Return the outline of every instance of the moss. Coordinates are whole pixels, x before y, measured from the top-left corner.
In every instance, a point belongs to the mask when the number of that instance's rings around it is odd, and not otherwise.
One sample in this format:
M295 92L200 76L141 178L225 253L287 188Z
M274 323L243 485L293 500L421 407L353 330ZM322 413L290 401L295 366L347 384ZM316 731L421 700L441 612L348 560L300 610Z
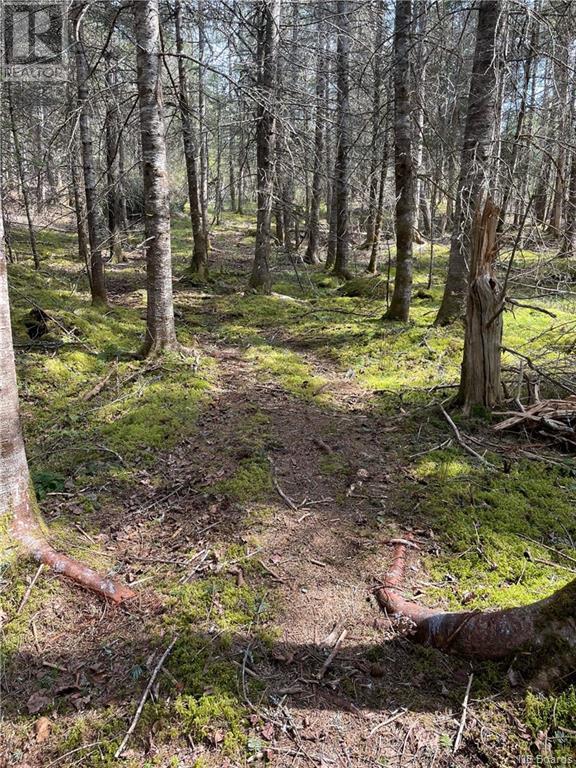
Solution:
M198 698L191 696L179 696L176 700L174 708L180 719L181 727L196 740L204 740L210 737L218 743L222 739L222 749L227 754L233 755L246 745L247 739L245 728L246 723L244 709L239 707L237 698L229 695L221 694L205 694Z
M260 593L247 585L237 586L230 576L218 575L174 588L171 594L171 604L176 613L174 621L177 625L182 627L198 625L198 622L209 618L210 622L221 630L230 632L250 625L254 620L263 618L267 608Z
M526 696L525 707L525 720L534 738L540 741L545 734L552 747L552 757L573 759L576 748L576 689L571 685L567 690L559 695L546 695L528 692Z
M114 755L123 737L126 727L125 723L117 714L114 708L110 707L102 712L92 712L76 715L73 720L66 716L66 722L57 725L55 735L58 739L57 756L63 756L75 750L75 758L89 768L112 768L118 764ZM126 765L130 768L134 768L136 762L128 758Z
M442 586L432 592L432 596L449 596L449 602L455 606L465 604L467 608L524 604L551 594L570 580L571 574L561 568L563 561L543 546L526 540L526 537L563 549L572 557L576 556L570 538L576 534L573 512L573 495L576 490L576 481L562 472L531 463L517 463L509 473L490 473L472 466L452 451L443 451L424 457L417 465L416 473L427 480L427 486L420 499L422 514L437 534L455 554L429 558L427 564L433 578L442 582ZM558 561L559 567L549 566L535 560Z
M345 458L339 454L335 453L324 455L319 459L319 466L321 473L329 477L338 477L348 472L349 466Z
M308 400L313 399L317 402L326 402L327 395L321 392L328 382L320 376L314 375L310 366L299 354L284 349L262 344L252 348L247 355L248 359L254 360L260 370L270 373L274 378L278 380L287 391L296 396Z
M380 277L364 276L356 277L348 281L338 289L338 293L343 296L352 297L362 297L380 300L386 298L388 290L387 280Z
M216 483L212 487L214 492L223 494L241 503L252 501L263 501L273 490L270 466L266 458L255 456L257 457L241 459L237 464L236 468L230 477Z

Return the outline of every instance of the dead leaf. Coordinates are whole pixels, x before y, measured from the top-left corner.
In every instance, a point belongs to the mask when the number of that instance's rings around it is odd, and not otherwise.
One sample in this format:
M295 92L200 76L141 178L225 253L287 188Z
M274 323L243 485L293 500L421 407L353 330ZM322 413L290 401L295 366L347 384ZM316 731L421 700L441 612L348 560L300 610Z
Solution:
M273 723L267 722L261 729L261 736L268 741L272 741L274 739L274 735L275 731Z
M30 696L27 702L27 707L29 714L35 714L48 707L50 703L50 699L46 695L39 691L37 691Z
M34 727L36 740L39 744L45 741L49 738L51 727L51 722L47 717L43 716L38 719L35 723Z

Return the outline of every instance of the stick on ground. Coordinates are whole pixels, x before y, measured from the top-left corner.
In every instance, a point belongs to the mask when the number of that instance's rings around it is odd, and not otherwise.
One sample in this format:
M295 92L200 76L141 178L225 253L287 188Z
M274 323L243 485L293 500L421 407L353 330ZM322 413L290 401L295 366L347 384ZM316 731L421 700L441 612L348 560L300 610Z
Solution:
M178 639L177 635L170 643L162 655L159 661L154 669L142 696L134 717L126 734L122 742L116 751L114 756L116 760L121 756L131 736L134 731L139 720L144 706L156 679L162 667L169 655Z

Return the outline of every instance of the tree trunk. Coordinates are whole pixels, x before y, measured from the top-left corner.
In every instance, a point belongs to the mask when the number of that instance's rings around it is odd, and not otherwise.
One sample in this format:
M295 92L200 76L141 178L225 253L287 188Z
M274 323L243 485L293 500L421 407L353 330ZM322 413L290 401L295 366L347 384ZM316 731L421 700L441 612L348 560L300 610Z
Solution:
M448 273L441 306L435 321L436 326L448 324L461 315L468 281L467 255L470 249L470 233L476 210L484 198L486 185L486 174L489 166L496 109L497 75L496 50L496 39L502 0L485 0L479 5L474 58L469 94L467 115L450 251Z
M22 194L29 236L29 240L35 269L40 270L40 262L35 233L31 212L28 186L25 178L23 161L20 144L18 127L16 125L12 95L10 86L8 83L7 93L7 97L11 128L14 147L14 152Z
M373 250L375 238L375 227L377 211L379 176L378 170L380 155L381 120L382 82L382 56L384 9L381 1L377 3L376 8L377 17L374 44L372 111L372 135L370 164L369 187L368 214L366 224L366 232L365 247Z
M3 217L0 215L0 391L2 395L0 399L0 521L8 521L12 534L22 547L25 553L84 587L93 590L117 604L135 595L130 589L104 577L77 561L57 551L49 544L44 526L41 520L29 472L19 414L18 394L10 317L6 258L4 251Z
M336 64L338 102L337 121L337 153L335 171L336 243L336 250L334 266L332 272L336 277L347 279L351 277L348 267L350 244L349 181L350 127L350 106L349 102L350 82L350 25L348 0L337 0L338 28Z
M78 140L74 130L71 141L71 152L70 161L71 181L73 190L74 206L76 220L79 256L81 261L85 265L89 285L91 289L92 275L90 261L90 253L84 192L81 185L81 174L77 158Z
M207 205L208 207L208 132L206 126L206 111L204 77L204 55L206 40L204 21L204 7L203 0L197 0L198 55L198 121L199 143L199 158L200 206L202 219L203 237L206 251L209 251L209 234Z
M271 234L270 229L273 192L273 169L272 154L274 145L275 123L275 100L281 0L259 0L258 5L260 17L258 32L258 89L260 102L257 109L256 142L257 168L256 172L257 184L257 219L255 253L249 287L254 290L266 293L271 292L271 279L269 268L271 249Z
M107 67L105 75L107 90L107 99L105 125L108 193L107 197L108 219L108 226L110 242L110 258L116 262L124 261L122 246L122 209L120 196L119 161L119 142L120 126L118 110L117 75L117 66L111 54L106 54Z
M161 62L159 54L159 13L158 0L140 0L134 4L134 16L137 47L137 82L139 98L145 215L145 233L147 268L147 326L143 354L158 354L178 347L175 329L173 304L169 200L162 90L161 85Z
M315 264L320 262L318 251L320 211L324 157L325 108L327 83L326 72L325 39L324 21L319 17L317 34L318 48L316 67L316 97L314 147L314 159L308 230L308 241L304 259L305 263Z
M379 185L378 197L376 205L374 222L373 239L371 246L371 251L370 260L367 269L367 273L376 274L378 269L378 261L380 237L382 225L383 210L384 190L386 181L388 164L388 139L386 131L383 156L381 160L380 178Z
M401 590L406 564L406 544L397 542L392 563L383 581L383 586L375 590L375 596L381 608L393 618L399 619L413 641L451 654L478 659L500 659L519 654L535 667L553 664L559 667L568 663L572 669L576 646L576 579L547 598L525 606L491 611L468 611L448 613L422 606L406 598ZM561 646L563 654L557 653Z
M576 146L573 139L572 157L571 157L569 183L568 188L568 196L565 208L565 226L562 246L559 256L566 257L574 256L576 251ZM576 131L573 130L573 135L576 139Z
M524 65L524 74L520 105L518 111L517 121L511 151L506 170L507 176L502 195L502 200L500 208L500 219L498 227L498 232L502 231L505 226L509 203L513 187L516 182L516 171L518 155L521 145L521 139L524 127L524 123L528 109L528 101L532 76L533 64L538 47L539 31L539 23L529 15L528 22L533 24L528 51Z
M327 255L325 265L326 271L331 271L334 266L336 258L337 242L338 237L337 232L337 228L338 218L336 200L336 187L333 173L329 183L330 194L329 218L329 228L327 246Z
M415 210L416 205L415 194L416 176L413 156L411 114L412 110L410 80L410 53L412 46L413 9L411 0L397 2L395 8L394 46L394 85L395 107L394 129L395 151L396 223L396 269L393 294L390 305L385 315L385 319L407 321L409 316L413 275L413 249Z
M494 275L495 263L497 258L496 231L498 220L498 210L489 198L483 211L477 208L471 236L470 269L463 362L458 400L463 406L464 413L468 415L473 407L480 406L491 409L499 402L501 395L501 349L503 325L503 298Z
M81 0L75 0L72 7L72 20L74 28L74 45L77 86L77 99L80 112L79 120L80 138L82 149L82 159L90 253L91 289L93 304L107 304L107 296L102 253L102 230L97 189L97 178L90 121L90 108L88 86L89 70L80 29L85 3Z
M191 267L192 272L204 281L208 275L207 252L199 190L199 183L197 171L197 157L189 98L188 79L185 60L182 55L184 51L182 4L180 0L176 0L175 9L175 29L178 58L179 91L178 95L182 128L183 144L187 175L187 180L190 215L194 245Z
M424 240L420 232L420 213L422 209L422 184L418 174L422 164L424 149L425 105L426 89L427 65L428 59L427 42L428 0L416 0L415 5L416 46L415 53L415 59L418 63L418 71L415 89L416 110L414 116L414 123L415 133L414 140L415 188L414 192L415 210L413 227L414 231L414 239L416 243L422 244Z

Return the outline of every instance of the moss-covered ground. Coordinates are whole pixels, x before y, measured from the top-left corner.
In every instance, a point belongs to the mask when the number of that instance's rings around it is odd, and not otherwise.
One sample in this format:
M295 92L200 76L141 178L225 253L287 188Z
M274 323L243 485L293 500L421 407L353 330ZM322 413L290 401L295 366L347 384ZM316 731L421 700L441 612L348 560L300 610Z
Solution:
M382 322L387 296L386 263L379 278L360 277L344 289L320 267L308 267L279 253L272 297L243 294L253 241L253 218L227 214L215 231L210 280L198 286L187 268L192 239L185 219L174 220L175 303L179 338L198 355L171 355L153 363L138 359L145 319L144 265L139 251L130 252L127 263L109 267L110 307L92 308L73 235L44 229L38 237L43 269L34 273L25 257L9 269L23 423L34 484L54 543L85 562L133 583L139 599L124 611L114 611L44 572L21 605L35 568L19 559L4 529L0 596L7 765L79 765L103 768L120 764L114 756L161 652L174 637L175 645L149 696L121 764L129 766L224 766L266 762L278 765L331 764L346 754L349 765L394 765L400 748L418 765L514 765L519 757L551 759L572 755L576 744L576 705L569 677L547 692L536 691L508 665L479 665L474 671L473 718L461 755L451 756L468 666L399 642L385 643L372 606L365 602L368 581L385 567L388 537L411 529L424 542L422 557L414 561L415 587L422 600L456 609L520 605L542 598L573 578L576 567L575 476L573 460L545 446L545 462L525 457L523 437L496 435L485 413L454 420L492 466L482 465L460 449L438 407L458 381L462 344L461 327L435 328L432 323L441 295L448 248L436 244L431 274L429 245L417 247L414 307L408 324ZM521 307L505 314L504 345L549 370L564 370L576 343L573 301L545 291L560 280L548 253L526 251L516 255L511 284L513 295L556 316ZM322 673L322 636L330 634L331 622L350 633L338 658ZM32 341L25 330L32 309L40 307L50 316L48 333ZM504 354L505 379L515 395L520 356ZM406 712L374 738L372 727L401 711ZM13 248L25 252L24 233L15 232ZM563 265L562 285L574 283L570 265ZM39 717L49 719L47 737L38 737ZM563 394L544 378L542 394ZM356 252L359 276L366 253Z

